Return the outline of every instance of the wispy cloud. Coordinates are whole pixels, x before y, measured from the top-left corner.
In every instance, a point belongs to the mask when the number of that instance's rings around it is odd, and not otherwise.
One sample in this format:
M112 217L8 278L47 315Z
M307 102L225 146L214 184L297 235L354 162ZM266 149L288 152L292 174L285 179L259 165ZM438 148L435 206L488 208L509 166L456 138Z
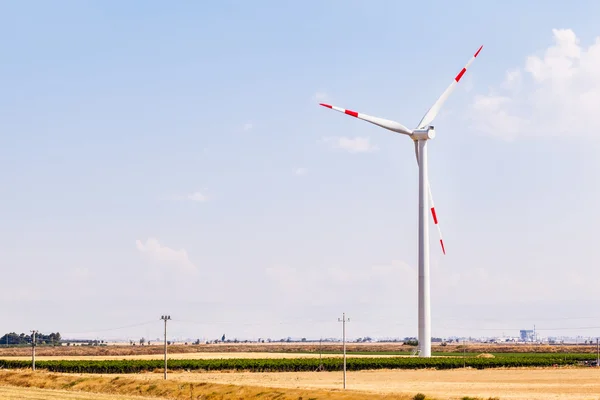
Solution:
M522 67L507 69L503 82L490 90L487 95L476 95L471 105L468 116L477 131L509 140L530 136L548 136L559 135L566 136L587 135L597 137L596 133L600 128L600 120L596 118L600 101L600 36L588 48L582 47L579 39L571 29L552 29L554 44L543 51L542 55L531 55L525 58ZM586 124L584 129L577 129L582 123Z
M149 260L165 266L177 268L184 271L191 272L197 271L197 268L189 259L187 251L184 249L175 250L166 246L161 245L157 239L150 237L144 242L136 240L136 249Z
M294 175L299 176L303 176L307 174L308 170L308 169L303 167L299 167L299 168L294 169Z
M89 268L85 267L75 267L77 268L73 268L70 272L70 275L74 278L83 280L89 278L91 275Z
M199 202L204 202L208 200L208 197L204 194L198 191L188 195L187 198L188 199L192 201Z
M323 91L318 91L313 95L313 99L316 101L322 102L323 101L329 100L329 97L327 93Z
M321 141L330 145L331 147L341 149L351 153L360 153L373 152L378 150L378 147L370 142L370 137L357 137L353 138L343 137L325 137L321 139Z
M167 200L176 201L185 201L202 202L206 202L209 200L209 196L204 193L200 191L196 191L185 195L174 195L166 197Z
M396 260L386 264L366 266L359 269L352 269L337 267L316 268L308 266L294 267L287 265L279 265L265 268L265 276L274 282L276 289L281 291L284 297L293 297L305 293L309 305L311 301L310 298L317 299L314 303L328 302L336 298L339 289L347 290L357 294L352 299L358 303L369 303L375 300L392 299L400 289L404 293L416 292L416 286L412 283L416 273L415 269L410 267L406 262Z

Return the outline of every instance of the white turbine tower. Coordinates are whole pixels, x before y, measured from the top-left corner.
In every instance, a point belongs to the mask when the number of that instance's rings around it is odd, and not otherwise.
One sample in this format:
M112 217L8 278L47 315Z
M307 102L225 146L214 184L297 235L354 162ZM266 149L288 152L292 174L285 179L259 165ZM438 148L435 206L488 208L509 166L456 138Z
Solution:
M431 330L430 297L429 250L429 240L427 218L427 206L429 205L434 223L438 229L442 251L445 255L445 249L435 210L428 179L427 141L435 137L435 131L434 126L430 125L447 99L470 65L479 54L483 46L481 46L467 64L456 76L453 81L423 117L417 127L412 130L397 122L364 114L323 103L321 105L371 123L395 132L407 135L414 141L416 158L419 169L419 187L418 268L419 272L418 291L419 322L418 327L419 355L423 357L431 357Z

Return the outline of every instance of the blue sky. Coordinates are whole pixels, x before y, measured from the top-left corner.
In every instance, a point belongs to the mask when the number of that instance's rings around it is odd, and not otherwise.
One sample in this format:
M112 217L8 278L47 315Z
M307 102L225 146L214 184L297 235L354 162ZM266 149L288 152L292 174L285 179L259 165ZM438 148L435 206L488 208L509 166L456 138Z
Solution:
M600 104L599 2L480 2L310 1L301 3L266 1L177 2L59 1L0 1L0 142L0 296L3 306L0 331L57 330L70 337L159 337L161 332L160 315L169 312L174 337L300 337L339 336L338 318L344 311L352 320L349 336L398 337L417 335L416 287L417 171L412 145L407 138L317 106L322 101L414 126L481 44L485 46L436 120L437 138L430 143L430 180L448 252L442 256L431 226L433 336L514 334L535 324L542 335L600 335L600 319L593 302L599 252L596 242L599 160L597 109Z

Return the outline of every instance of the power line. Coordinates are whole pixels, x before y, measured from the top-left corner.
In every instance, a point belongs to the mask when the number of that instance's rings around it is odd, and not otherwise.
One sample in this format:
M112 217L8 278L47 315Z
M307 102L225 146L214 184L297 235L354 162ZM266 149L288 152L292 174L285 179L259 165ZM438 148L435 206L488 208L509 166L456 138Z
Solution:
M137 327L152 324L156 322L154 321L148 321L146 322L124 326L113 328L109 328L93 330L86 331L80 332L67 332L62 335L73 335L86 334L100 332L114 331L124 329Z

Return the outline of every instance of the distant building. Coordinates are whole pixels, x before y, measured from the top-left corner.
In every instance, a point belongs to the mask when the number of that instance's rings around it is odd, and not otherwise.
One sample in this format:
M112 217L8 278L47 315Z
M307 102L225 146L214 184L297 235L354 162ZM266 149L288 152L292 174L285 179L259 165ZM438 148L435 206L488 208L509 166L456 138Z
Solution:
M534 340L534 331L532 330L520 330L520 337L521 341L529 342L533 342Z

